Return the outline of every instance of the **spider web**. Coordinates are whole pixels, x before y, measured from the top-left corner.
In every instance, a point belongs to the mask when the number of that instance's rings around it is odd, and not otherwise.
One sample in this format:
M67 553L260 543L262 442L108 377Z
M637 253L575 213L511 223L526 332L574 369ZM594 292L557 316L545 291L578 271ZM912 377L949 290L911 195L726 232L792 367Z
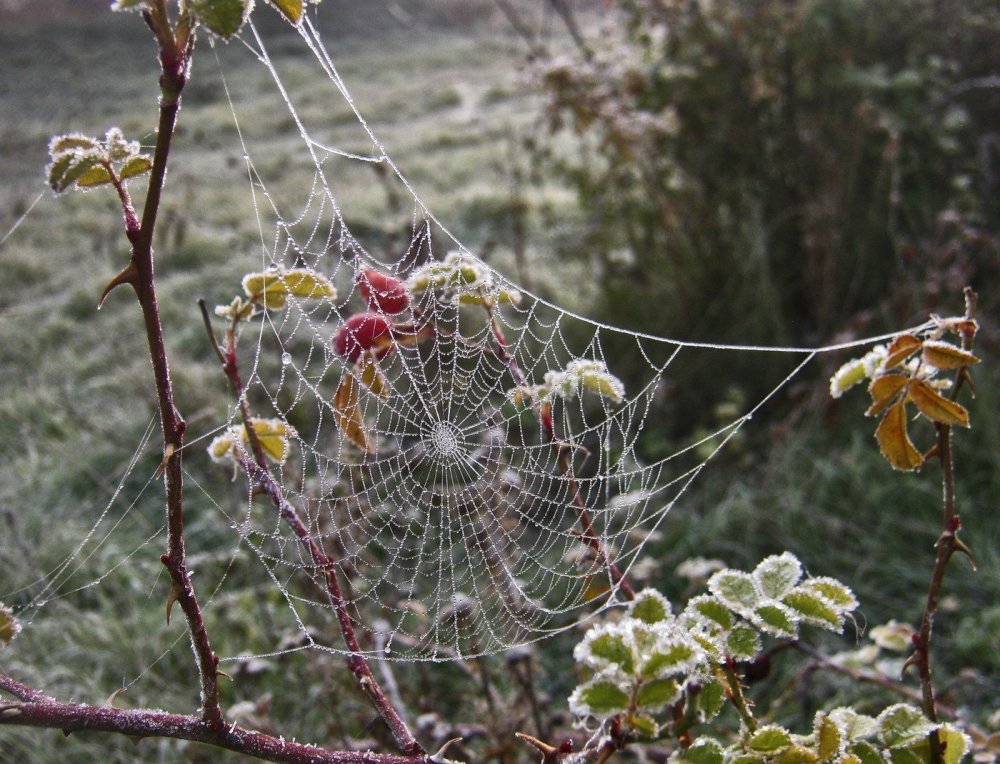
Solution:
M438 220L358 110L311 16L304 18L296 42L311 53L310 89L303 94L284 85L293 72L251 21L218 62L241 148L260 242L247 254L233 253L245 273L307 267L331 280L338 293L332 301L291 298L283 309L269 309L243 327L238 350L252 416L279 420L295 430L287 460L271 469L286 498L300 514L313 541L333 560L362 649L371 657L399 660L447 660L493 654L564 631L623 601L622 584L609 561L628 579L636 573L648 539L716 454L818 354L876 342L880 337L821 347L762 347L689 342L609 326L564 309L528 291L482 261ZM229 662L311 648L344 653L323 572L269 500L246 477L243 505L208 491L186 470L189 489L211 502L236 533L218 546L250 552L280 595L299 640L292 648L276 639L273 652L225 657ZM392 345L378 362L386 395L361 387L357 406L373 450L359 447L338 425L335 395L342 380L360 370L336 352L333 339L351 317L370 309L356 287L358 274L372 269L405 281L429 266L456 258L475 270L492 306L457 303L456 289L425 290L399 315ZM663 405L673 369L716 354L769 353L769 390L705 436L663 454ZM93 527L62 562L18 591L33 591L31 604L18 615L27 622L53 600L99 585L152 543L162 543L162 525L101 576L82 583L74 576L126 519L102 531L117 500L131 509L158 479L151 472L138 492L125 497L126 482L149 447L155 428L151 422ZM381 169L408 211L410 223L400 246L378 233L352 230L350 204L375 167ZM222 61L238 49L256 60L292 129L290 161L272 158L274 126L259 124L256 96L232 97L236 69ZM581 362L628 382L621 397L594 392L581 377L518 405L511 391L541 387ZM236 404L201 432L188 431L186 463L190 464L212 437L242 424ZM347 110L354 136L331 138L330 113ZM306 171L311 180L304 189L284 182L287 164ZM224 585L228 570L202 594L206 609ZM541 414L541 403L551 407L551 425Z
M640 558L647 538L716 453L818 353L838 348L768 348L683 342L603 325L558 307L522 289L473 255L436 219L358 111L311 18L304 19L299 33L322 77L352 113L368 152L342 148L325 141L323 117L294 100L258 29L250 23L239 39L267 70L300 136L300 152L313 168L313 183L301 207L282 203L248 138L240 134L261 235L260 256L247 269L310 268L335 282L339 296L331 301L290 299L284 310L268 310L257 326L247 370L247 395L255 416L276 418L296 428L291 458L276 471L286 498L306 516L311 536L334 561L362 644L375 657L436 660L492 654L560 632L622 600L621 583L608 563L612 560L626 577ZM374 452L359 448L338 426L334 395L341 379L359 370L335 352L331 339L351 316L369 309L355 286L359 274L370 268L403 280L430 264L450 258L477 270L490 295L518 293L520 300L485 306L461 304L449 290L428 291L395 320L403 327L378 365L388 394L362 389L357 403ZM650 458L643 439L657 428L655 403L672 368L699 352L775 352L779 371L770 392L712 434L666 455ZM256 497L234 526L279 588L309 647L343 651L330 627L332 606L322 593L322 573L265 497ZM376 257L347 224L337 179L359 162L384 166L413 207L409 242L395 258ZM515 406L510 391L539 384L582 359L613 375L627 370L631 384L620 401L581 389L546 399L554 417L548 430L537 405ZM288 582L304 572L316 580L315 597L293 592ZM637 368L608 369L610 356L639 359ZM434 330L429 341L409 341L422 327ZM234 406L229 425L240 421Z

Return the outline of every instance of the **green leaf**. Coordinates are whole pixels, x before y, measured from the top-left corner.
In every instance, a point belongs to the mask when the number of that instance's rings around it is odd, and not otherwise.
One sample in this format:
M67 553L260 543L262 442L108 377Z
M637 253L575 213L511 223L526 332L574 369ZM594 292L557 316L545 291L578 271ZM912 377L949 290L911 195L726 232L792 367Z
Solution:
M77 187L82 188L91 188L100 186L110 184L112 180L112 176L105 166L98 164L90 168L79 177L76 182Z
M660 708L677 700L681 692L681 688L674 679L666 678L664 679L656 679L645 682L641 685L636 696L636 703L638 707L652 710Z
M198 22L206 27L214 34L227 40L241 29L253 5L252 0L188 0L188 7Z
M637 594L631 608L632 617L649 624L654 624L665 620L671 615L669 603L664 596L654 589L645 589Z
M780 752L770 760L775 764L814 764L821 760L817 753L809 748L798 744L794 744Z
M725 630L731 629L734 623L733 615L723 602L716 598L707 595L703 595L689 601L688 608L692 609L698 614L718 625Z
M51 139L49 146L49 153L53 158L60 154L68 152L87 151L101 150L101 144L97 139L78 133L55 136Z
M829 717L839 725L850 742L861 740L873 736L878 731L878 723L876 719L866 715L860 714L850 707L839 707L829 712Z
M748 627L736 627L726 636L726 647L731 657L741 660L750 660L758 654L761 648L760 637L756 631Z
M819 758L826 760L831 758L842 749L845 741L840 726L826 713L818 712L814 721L814 736L816 744L816 750Z
M795 619L787 609L775 603L762 605L755 610L755 621L763 631L778 637L795 637L797 633L797 627Z
M671 673L685 672L691 669L698 658L698 652L692 643L685 641L665 641L654 649L649 657L642 666L640 674L644 677L651 677Z
M746 745L754 752L769 754L773 754L786 748L792 744L791 734L782 727L775 725L764 725L752 734Z
M587 643L591 654L602 661L618 666L627 674L633 674L635 670L635 657L631 648L620 634L612 633L603 633Z
M152 169L152 161L150 157L146 155L138 155L129 159L124 163L119 171L119 176L122 180L140 175Z
M746 615L752 613L761 602L762 595L753 577L749 574L742 571L727 569L714 573L708 582L709 590L730 609L738 613Z
M297 25L300 21L304 12L304 4L303 0L269 0L270 4L274 6L291 24Z
M628 694L614 682L603 680L590 683L579 688L581 701L595 714L613 714L622 712L627 709L629 698Z
M776 555L765 558L754 571L753 576L765 596L779 600L786 594L793 589L802 577L802 566L798 559L788 551L780 555Z
M928 749L928 758L922 758L916 750L908 748L896 749L890 750L889 757L892 764L931 764L931 760L929 757L929 746Z
M816 592L837 610L842 613L852 611L858 607L858 602L852 590L838 580L828 577L816 577L805 580L798 588L802 590Z
M649 715L638 714L632 717L632 728L641 736L649 738L656 738L659 734L659 724Z
M842 632L842 623L840 613L819 595L798 588L786 595L783 599L784 604L796 611L805 621L811 624L823 627L838 633Z
M936 731L943 746L943 764L958 764L968 751L970 747L970 740L968 736L950 725L943 725ZM929 737L924 737L920 741L902 749L894 749L891 753L893 762L899 761L908 764L912 762L922 764L930 764L932 757Z
M854 743L849 747L848 752L858 758L862 764L885 764L885 760L877 749L868 742L859 741Z
M49 178L50 186L58 193L64 191L73 185L82 176L101 161L100 157L92 154L80 155L69 154L55 161L50 165Z
M711 738L699 737L685 750L677 754L674 760L694 764L723 764L724 758L723 748L719 742Z
M719 680L713 680L702 687L698 697L698 705L704 715L705 721L709 721L719 713L724 705L726 698L725 687Z
M934 724L924 716L920 709L907 704L896 704L884 710L877 718L879 740L888 748L903 748L917 742L935 728Z

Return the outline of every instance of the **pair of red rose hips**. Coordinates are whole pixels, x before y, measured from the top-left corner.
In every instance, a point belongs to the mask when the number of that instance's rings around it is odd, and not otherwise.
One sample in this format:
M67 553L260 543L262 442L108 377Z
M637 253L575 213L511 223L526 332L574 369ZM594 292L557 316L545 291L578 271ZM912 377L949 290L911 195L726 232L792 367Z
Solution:
M410 306L410 294L404 282L386 274L373 270L363 270L356 275L356 283L360 293L367 303L370 311L350 316L334 337L333 344L336 353L350 362L356 362L368 351L378 360L394 350L394 336L401 329L389 316L403 312Z

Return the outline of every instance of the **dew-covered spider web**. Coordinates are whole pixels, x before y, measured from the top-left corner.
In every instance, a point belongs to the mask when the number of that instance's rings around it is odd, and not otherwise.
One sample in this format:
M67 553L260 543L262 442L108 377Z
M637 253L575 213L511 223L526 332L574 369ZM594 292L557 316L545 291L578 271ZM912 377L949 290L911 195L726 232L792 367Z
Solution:
M225 92L247 167L247 190L260 234L258 246L233 253L252 283L280 284L281 305L260 298L238 329L238 357L252 418L285 437L270 468L283 497L302 519L312 540L334 563L349 615L365 654L401 660L446 660L501 652L565 630L623 600L648 538L717 453L817 355L843 346L769 348L688 342L608 326L554 305L493 268L462 244L435 215L358 111L311 16L305 17L296 42L310 52L315 86L296 96L286 82L288 75L252 20L229 46L268 72L267 87L280 98L295 148L290 162L312 178L307 188L288 189L282 180L289 167L263 150L253 104L231 94L235 72L220 63ZM301 641L291 649L275 643L271 655L300 647L345 651L322 569L269 497L231 460L245 500L212 497L236 535L222 546L247 552L269 579ZM673 371L705 354L770 353L768 393L744 404L713 432L663 452L661 404ZM363 165L379 167L409 212L410 224L401 246L390 249L382 238L351 223L349 205ZM186 462L209 458L204 449L213 437L234 440L233 455L247 458L240 407L235 400L208 426L189 430ZM330 114L346 112L356 133L350 139L331 140ZM293 280L306 272L333 288L312 294L294 288ZM254 299L236 277L228 297ZM227 324L222 317L214 327L221 337Z

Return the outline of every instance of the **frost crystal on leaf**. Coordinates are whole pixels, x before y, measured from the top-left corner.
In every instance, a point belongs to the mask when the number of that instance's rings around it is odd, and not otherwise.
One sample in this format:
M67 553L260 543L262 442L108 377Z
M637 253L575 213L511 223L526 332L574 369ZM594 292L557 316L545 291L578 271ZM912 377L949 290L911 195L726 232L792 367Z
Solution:
M5 647L21 632L21 626L15 617L12 609L4 604L0 603L0 648Z

